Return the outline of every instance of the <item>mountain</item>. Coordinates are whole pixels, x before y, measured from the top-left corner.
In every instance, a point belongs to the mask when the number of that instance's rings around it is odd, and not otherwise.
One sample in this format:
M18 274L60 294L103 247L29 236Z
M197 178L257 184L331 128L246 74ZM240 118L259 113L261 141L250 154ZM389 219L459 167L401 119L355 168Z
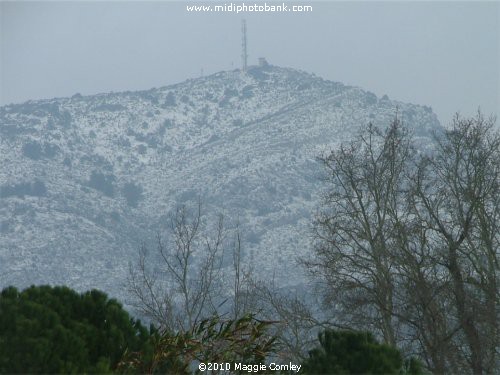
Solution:
M261 277L275 277L285 285L300 284L300 272L294 260L310 248L310 224L322 190L321 169L315 157L356 135L359 128L370 122L385 127L397 113L414 128L415 135L425 142L432 130L440 128L437 118L429 107L397 102L357 88L326 80L294 69L267 66L249 68L247 72L230 71L190 80L174 85L144 91L113 93L34 101L0 107L0 287L13 284L19 287L40 283L65 284L80 290L98 288L118 297L126 297L124 287L130 262L135 262L141 242L154 243L155 233L165 227L168 216L180 203L195 203L200 196L208 214L223 211L230 226L238 222L242 231L245 260L253 262Z

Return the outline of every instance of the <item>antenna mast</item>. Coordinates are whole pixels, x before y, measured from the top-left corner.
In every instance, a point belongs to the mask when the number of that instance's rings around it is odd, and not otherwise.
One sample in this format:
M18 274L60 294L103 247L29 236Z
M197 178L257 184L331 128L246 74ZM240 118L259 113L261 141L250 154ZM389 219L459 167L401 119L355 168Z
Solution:
M247 70L247 60L248 56L247 51L247 45L246 26L246 21L244 18L242 21L242 56L241 54L242 60L242 70L245 71Z

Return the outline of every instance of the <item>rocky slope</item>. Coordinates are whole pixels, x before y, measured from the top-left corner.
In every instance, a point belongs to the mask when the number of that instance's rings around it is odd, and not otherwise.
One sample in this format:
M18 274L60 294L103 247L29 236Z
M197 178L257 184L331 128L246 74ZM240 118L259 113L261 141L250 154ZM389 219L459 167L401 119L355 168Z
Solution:
M380 98L362 89L324 80L313 75L291 69L270 66L265 68L251 67L247 72L231 71L186 81L175 85L138 92L124 92L27 102L23 104L0 107L0 287L13 284L20 287L39 283L65 284L78 289L98 288L123 298L129 263L135 261L141 241L152 241L155 232L164 226L167 216L178 204L195 202L200 195L208 213L224 212L230 226L238 221L243 233L245 260L253 263L262 277L276 276L286 286L301 282L294 259L308 250L311 215L317 207L322 186L316 156L355 135L359 127L371 122L381 126L387 125L398 111L419 137L427 137L432 129L439 128L439 122L430 108Z

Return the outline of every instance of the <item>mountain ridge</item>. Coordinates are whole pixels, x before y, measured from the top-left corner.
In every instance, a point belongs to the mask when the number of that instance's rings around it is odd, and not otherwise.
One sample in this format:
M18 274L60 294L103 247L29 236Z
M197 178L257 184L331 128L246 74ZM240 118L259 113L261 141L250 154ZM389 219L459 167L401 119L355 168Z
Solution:
M296 275L293 259L304 253L309 245L309 227L312 214L319 203L321 170L316 160L317 156L356 136L360 128L370 122L382 127L387 125L396 114L413 127L416 137L425 141L440 125L436 116L429 107L396 102L361 89L326 80L294 69L268 66L219 73L149 90L91 95L33 101L0 107L0 152L3 167L0 172L0 271L2 286L13 284L20 287L40 283L66 284L77 289L98 288L123 298L129 262L135 262L140 244L154 239L154 234L165 226L168 215L179 204L194 204L201 196L209 213L224 211L231 226L238 222L243 230L245 260L255 262L263 277L277 276L287 286L301 281L286 279L292 269Z

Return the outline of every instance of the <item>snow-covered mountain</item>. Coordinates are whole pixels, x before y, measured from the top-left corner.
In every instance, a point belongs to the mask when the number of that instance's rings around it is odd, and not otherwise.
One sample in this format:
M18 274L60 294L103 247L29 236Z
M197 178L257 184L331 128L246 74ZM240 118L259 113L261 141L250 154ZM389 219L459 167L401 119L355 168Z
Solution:
M244 250L248 261L253 260L262 278L273 274L285 284L294 284L299 276L294 259L308 250L311 215L317 207L322 186L317 156L355 135L358 128L369 123L386 126L398 112L406 123L414 127L416 136L425 137L440 124L429 107L396 102L361 89L326 80L297 70L268 66L250 68L247 72L235 71L223 72L148 91L114 93L35 101L0 108L0 287L12 284L22 287L40 283L65 284L78 289L98 288L123 298L129 262L135 261L141 241L151 241L169 213L179 204L197 201L200 195L208 213L223 211L232 225L238 221L243 234Z

